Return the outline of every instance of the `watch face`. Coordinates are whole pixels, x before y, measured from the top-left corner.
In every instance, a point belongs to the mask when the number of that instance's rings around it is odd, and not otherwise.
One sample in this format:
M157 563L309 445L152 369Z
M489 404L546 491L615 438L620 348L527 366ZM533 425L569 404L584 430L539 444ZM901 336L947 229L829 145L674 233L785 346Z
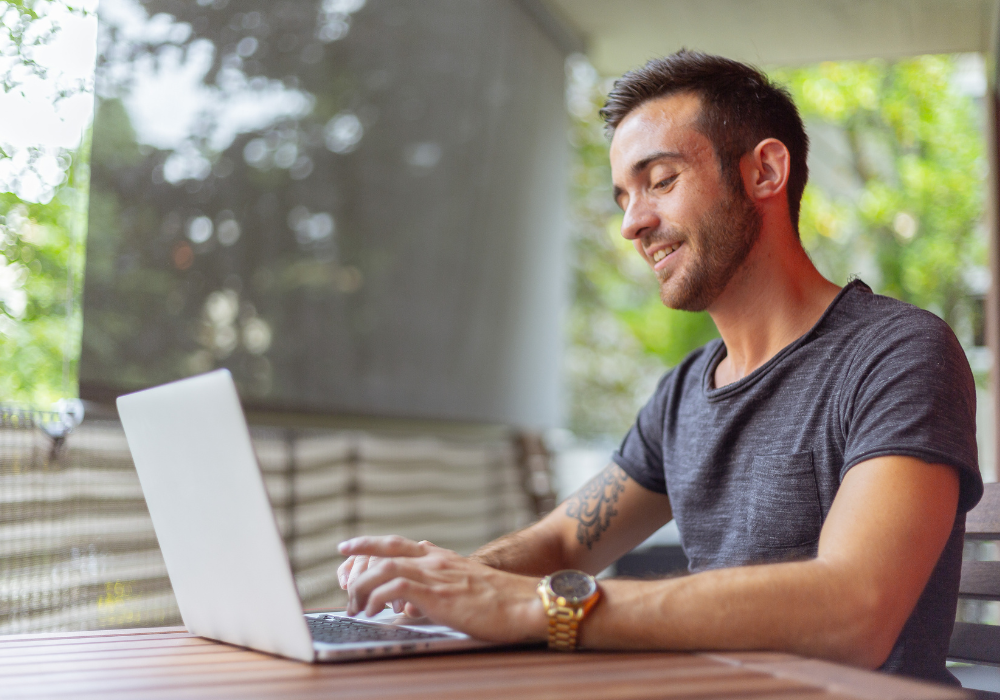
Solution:
M565 570L553 574L550 580L550 586L553 593L571 602L577 602L587 598L596 592L596 583L593 577L583 572L574 570Z

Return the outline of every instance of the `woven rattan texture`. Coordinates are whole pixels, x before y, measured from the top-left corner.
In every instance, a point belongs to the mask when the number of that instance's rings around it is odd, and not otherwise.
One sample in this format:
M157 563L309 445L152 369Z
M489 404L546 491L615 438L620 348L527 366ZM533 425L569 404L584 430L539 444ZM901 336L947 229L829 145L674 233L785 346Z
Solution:
M63 440L53 440L38 426L47 418L35 412L0 412L0 634L180 624L180 617L121 426L116 420L86 420ZM513 443L501 437L455 439L425 436L383 436L357 431L257 427L252 430L254 445L306 609L341 605L345 600L336 582L337 543L351 535L397 533L467 553L498 535L526 524L534 516Z

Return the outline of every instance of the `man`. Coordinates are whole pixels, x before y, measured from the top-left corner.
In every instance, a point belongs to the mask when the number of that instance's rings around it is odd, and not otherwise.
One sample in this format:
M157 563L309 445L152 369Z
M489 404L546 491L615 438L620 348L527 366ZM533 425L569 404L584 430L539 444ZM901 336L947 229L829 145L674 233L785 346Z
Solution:
M610 153L615 200L624 211L622 233L656 273L663 302L671 308L708 311L722 335L667 372L607 469L540 522L485 546L468 558L401 538L358 538L342 544L341 584L349 591L349 611L374 613L388 603L491 641L546 640L553 646L613 649L747 649L780 650L954 684L944 661L955 610L965 514L982 496L975 441L975 395L972 374L954 334L936 316L873 293L858 280L841 289L818 274L797 238L799 204L806 181L807 138L791 98L755 69L726 59L683 51L627 74L615 84L602 114L613 133ZM545 596L536 592L540 577L565 568L597 573L673 518L677 521L692 575L657 581L602 580L599 599L577 578L587 604L557 613L552 580Z

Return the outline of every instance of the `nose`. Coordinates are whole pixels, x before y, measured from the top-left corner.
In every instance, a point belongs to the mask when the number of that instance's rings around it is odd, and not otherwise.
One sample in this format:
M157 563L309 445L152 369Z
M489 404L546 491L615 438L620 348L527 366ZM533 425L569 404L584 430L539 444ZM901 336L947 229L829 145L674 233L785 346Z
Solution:
M631 199L624 214L621 230L621 235L626 239L632 241L640 238L644 235L656 230L659 225L659 219L655 211L643 197Z

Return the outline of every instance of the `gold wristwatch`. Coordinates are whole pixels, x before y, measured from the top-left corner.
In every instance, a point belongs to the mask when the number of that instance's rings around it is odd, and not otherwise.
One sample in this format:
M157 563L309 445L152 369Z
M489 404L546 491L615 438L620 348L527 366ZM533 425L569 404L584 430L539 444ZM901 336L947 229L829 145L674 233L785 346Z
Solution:
M537 589L548 617L548 648L561 651L572 651L576 649L579 624L599 600L601 596L600 589L594 576L578 570L562 570L545 577L539 583Z

